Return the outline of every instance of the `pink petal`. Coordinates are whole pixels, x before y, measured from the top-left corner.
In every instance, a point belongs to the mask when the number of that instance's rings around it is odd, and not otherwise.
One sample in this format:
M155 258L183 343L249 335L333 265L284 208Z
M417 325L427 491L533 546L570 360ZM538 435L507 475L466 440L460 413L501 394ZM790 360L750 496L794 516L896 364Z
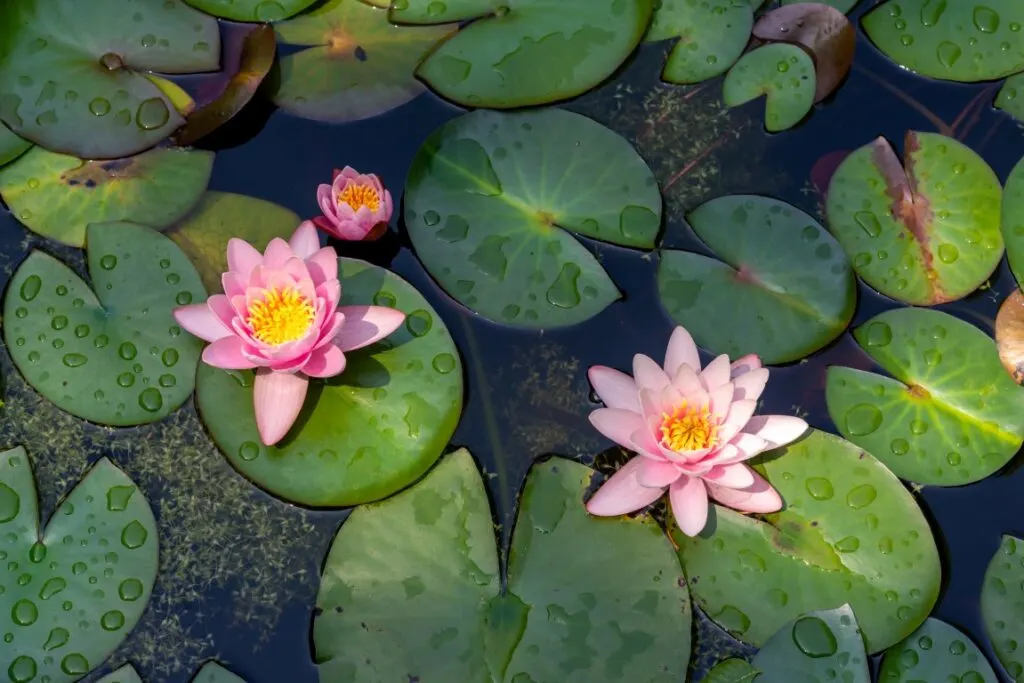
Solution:
M317 189L316 197L319 208L326 218L333 218L337 215L335 208L336 204L332 186L324 184L320 184Z
M266 269L281 269L287 261L295 256L288 242L280 238L274 238L269 243L264 253L263 264Z
M261 368L257 371L254 386L254 406L257 428L262 442L268 446L274 445L285 436L300 414L308 390L308 378L301 373L283 373Z
M713 460L713 464L720 465L728 464L745 461L758 455L768 448L769 444L759 437L741 432L733 438L729 444L736 448L735 452L730 451L729 457L724 454L720 457L717 453ZM725 451L724 446L720 451Z
M703 370L701 374L702 379L708 391L711 391L720 386L726 383L730 380L730 368L728 356L723 353L711 361Z
M392 197L389 191L385 190L383 192L385 209L383 221L389 221L393 214L393 204Z
M248 369L254 368L255 364L245 357L242 352L244 347L242 340L236 336L228 336L215 341L205 348L202 354L202 360L209 365L217 368L233 370Z
M687 364L681 364L673 377L672 382L673 386L684 396L688 396L698 391L703 392L703 386L700 380L699 371Z
M631 433L629 439L629 444L625 447L644 456L655 460L668 462L662 448L649 428L646 426Z
M232 336L231 331L217 316L207 303L182 306L174 309L173 315L178 324L193 335L207 342L213 342L226 337Z
M335 338L345 323L345 316L340 313L333 313L332 315L326 316L322 324L318 340L314 348L319 348L329 344L334 344Z
M758 368L735 376L732 383L735 389L734 396L734 400L748 399L755 401L759 399L765 387L769 377L769 371L765 368Z
M637 386L632 377L614 369L604 366L592 366L588 372L588 377L595 391L603 403L610 408L618 408L638 413L641 411Z
M258 250L248 243L238 238L231 238L228 243L226 252L228 265L229 270L239 273L245 279L247 279L252 270L263 262L263 257Z
M687 366L696 372L700 371L700 361L697 347L692 337L685 328L678 326L674 330L670 338L665 357L664 370L671 377L675 377L683 365Z
M633 361L633 375L635 383L640 390L647 389L653 390L659 392L670 385L670 379L663 369L652 359L642 354L635 354Z
M596 516L616 516L640 510L657 500L664 492L664 488L654 488L642 486L637 480L637 474L644 461L642 457L634 457L603 484L587 502L586 508L589 513Z
M769 443L765 448L772 449L785 445L801 437L808 429L807 423L803 420L794 416L772 415L763 415L752 418L745 426L743 432L759 437Z
M709 408L714 418L721 421L726 417L730 410L733 401L734 393L734 386L731 382L727 382L717 387L709 392L710 403Z
M735 464L715 466L704 475L705 480L718 486L736 489L742 489L754 484L753 472L750 468L740 462Z
M682 476L678 468L669 462L663 461L659 461L648 458L638 458L641 462L638 468L637 475L637 482L643 486L655 488L663 488L670 485Z
M610 408L601 408L590 413L589 419L592 424L602 435L620 445L630 448L632 434L638 430L647 428L642 416L632 411Z
M682 477L669 487L669 497L673 514L681 531L688 536L693 537L700 533L706 525L708 513L708 500L707 491L703 480L697 477Z
M343 351L349 351L364 347L377 341L389 335L402 325L405 319L405 314L395 309L378 306L344 306L336 309L345 316L345 324L335 338L335 344Z
M338 375L345 369L346 359L342 351L336 345L330 344L313 351L302 368L302 372L310 377L325 378Z
M719 486L708 482L708 493L721 504L742 512L764 514L779 511L782 507L782 500L777 491L764 479L755 472L751 472L755 482L750 486L743 489L735 489Z
M748 424L756 408L757 402L750 399L745 399L732 402L724 421L720 427L719 432L720 439L724 442L729 442Z
M338 275L338 257L334 248L330 247L325 247L320 249L310 256L306 261L307 268L314 283L318 284L337 279Z
M732 362L730 367L731 377L735 378L753 370L759 369L763 366L758 355L754 354L748 354Z
M289 245L294 255L303 260L307 259L320 249L320 243L316 227L312 222L307 220L302 222L293 234L289 241Z

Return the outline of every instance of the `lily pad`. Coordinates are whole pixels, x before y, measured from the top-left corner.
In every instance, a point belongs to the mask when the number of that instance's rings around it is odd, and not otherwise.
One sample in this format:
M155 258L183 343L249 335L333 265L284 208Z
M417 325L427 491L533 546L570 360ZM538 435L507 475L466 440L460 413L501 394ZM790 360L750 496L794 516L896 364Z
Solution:
M842 435L882 460L897 476L921 484L955 487L980 480L999 470L1015 455L1024 440L1024 391L1005 373L991 337L972 325L940 311L914 308L901 308L881 313L853 331L857 342L892 378L846 367L829 367L825 392L828 411Z
M783 363L805 357L836 339L851 322L856 302L856 283L850 263L838 243L808 214L779 200L751 195L731 195L708 201L686 217L696 233L722 261L691 252L665 250L657 273L660 299L673 319L688 329L701 347L735 357L756 352L766 364ZM724 310L731 311L727 317L719 313Z
M994 106L1008 113L1019 121L1024 122L1024 73L1020 73L1008 78L997 95Z
M999 679L981 651L967 636L952 626L934 618L928 618L921 627L902 642L887 651L881 665L879 683L918 683L922 681L956 680L966 683L999 683Z
M1022 158L1011 171L1006 181L1001 208L1001 233L1006 246L1007 259L1011 269L1018 283L1024 282L1024 158Z
M5 646L0 650L0 671L6 671L11 681L48 681L61 683L77 681L107 658L135 627L149 600L158 567L158 545L156 525L150 506L132 481L106 458L100 459L61 503L44 530L39 527L37 499L30 460L23 447L0 453L0 552L6 560L5 592L0 597L0 612L8 622L3 626Z
M85 4L77 0L5 0L2 39L5 49L0 55L0 119L19 135L50 150L88 159L122 158L156 145L184 122L162 91L140 72L152 71L169 74L215 71L219 65L220 39L217 21L176 0L135 0L129 10L118 0L99 0Z
M959 299L972 292L993 273L1003 255L1003 239L999 230L1002 193L999 180L985 161L968 147L951 138L937 134L908 131L904 146L905 161L902 167L890 144L882 136L851 153L840 165L830 182L826 203L829 228L851 257L856 271L865 282L887 296L912 305L933 305Z
M463 373L456 346L438 314L412 286L393 273L361 261L345 258L338 260L343 299L341 305L385 305L407 313L405 326L377 344L346 354L347 366L342 374L326 380L311 380L307 402L292 433L274 447L260 445L253 409L253 371L227 372L202 364L198 373L196 396L199 411L215 442L234 466L261 487L292 502L315 507L357 505L385 497L413 483L440 457L458 423L463 401Z
M1024 636L1024 541L1009 535L1004 535L999 549L988 565L981 593L981 612L985 629L991 641L997 657L1015 682L1024 678L1024 651L1018 647Z
M913 497L881 462L842 438L812 429L802 440L761 457L753 463L783 497L786 506L781 512L754 518L714 504L708 528L701 537L689 538L673 527L672 532L689 579L691 592L706 614L743 641L762 647L778 629L809 611L850 604L856 614L870 653L878 652L904 639L926 619L937 599L941 577L938 553L928 524Z
M204 664L192 679L190 683L246 683L243 679L217 663L212 661ZM96 683L143 683L134 667L130 664L126 664L113 672L99 679Z
M869 11L862 20L865 32L880 50L899 65L925 76L953 81L972 82L995 80L1024 70L1024 36L1020 33L1024 20L1024 5L1017 0L888 0Z
M731 658L717 663L702 680L701 683L753 683L761 673L745 660L738 658Z
M313 4L317 0L184 0L187 4L208 14L225 19L244 22L270 22L279 21L295 15Z
M326 559L313 625L313 643L322 681L346 680L355 683L413 679L467 683L545 681L572 683L684 680L690 651L691 611L682 572L663 533L648 516L609 520L590 517L581 502L594 470L559 458L533 465L523 492L508 559L507 589L502 590L492 519L483 482L470 454L463 449L447 456L423 481L390 499L356 509L341 528Z
M594 255L560 227L602 241L634 247L652 247L660 227L662 200L654 175L630 144L615 133L588 118L558 108L510 113L476 111L445 123L427 139L412 162L405 191L405 223L419 259L450 296L486 318L519 327L554 327L573 324L595 316L621 295Z
M453 33L454 25L403 27L389 23L387 9L378 8L359 0L331 0L308 13L274 26L280 43L309 47L279 59L280 79L272 98L276 105L288 112L309 119L331 122L349 122L376 116L405 104L425 91L425 86L415 78L416 67L437 43Z
M4 298L4 339L13 361L29 383L41 394L62 409L84 419L106 425L125 426L156 422L176 410L193 392L195 368L200 358L201 342L180 330L170 313L174 308L206 297L198 274L184 255L169 239L146 227L129 223L108 223L89 226L87 257L93 289L66 265L42 251L33 251L13 274Z
M739 106L764 95L766 99L765 120L766 129L770 132L778 132L795 126L809 113L814 103L816 88L815 66L813 60L801 47L784 43L774 43L756 49L743 55L727 75L723 83L723 102L730 107Z
M0 122L0 166L6 165L19 157L32 147L32 143L19 137Z
M1000 360L1004 368L1017 384L1024 384L1024 294L1019 290L1015 290L1002 302L997 315L995 325L995 336Z
M651 42L674 38L679 39L669 56L662 73L663 80L680 84L698 83L722 74L739 59L748 43L753 25L753 9L748 0L711 0L699 2L692 0L661 0L660 6L656 9L645 40Z
M143 683L134 667L130 664L126 664L113 672L99 679L96 683Z
M92 223L123 221L143 223L157 229L164 228L183 216L201 197L209 180L214 159L214 152L170 148L150 150L134 157L107 161L88 161L47 151L35 146L15 162L0 169L0 195L20 221L35 233L75 247L83 247L88 225Z
M758 683L792 683L796 681L812 681L840 680L846 683L871 683L864 643L853 611L848 604L835 609L816 611L800 616L784 626L765 643L752 661L752 665L763 673L756 679Z
M568 99L586 92L611 76L641 42L653 13L653 0L561 0L554 4L549 0L394 0L388 17L398 24L425 25L474 20L440 45L419 65L416 74L441 96L466 107L513 108Z
M819 0L816 4L824 4L832 7L846 14L858 4L859 0ZM804 4L804 0L781 0L780 5Z

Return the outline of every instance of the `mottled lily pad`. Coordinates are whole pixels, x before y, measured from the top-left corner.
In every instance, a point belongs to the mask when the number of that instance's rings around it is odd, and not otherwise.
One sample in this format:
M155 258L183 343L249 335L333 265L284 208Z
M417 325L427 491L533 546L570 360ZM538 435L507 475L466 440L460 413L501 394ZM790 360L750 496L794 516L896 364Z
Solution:
M848 13L852 9L858 4L859 0L819 0L817 4L824 4L834 8L844 13ZM805 0L781 0L780 4L784 6L805 2Z
M851 443L815 429L796 443L769 453L752 462L784 498L785 509L756 519L714 504L705 534L691 539L672 527L692 593L706 614L745 642L760 646L788 622L816 609L829 609L849 603L857 615L870 653L878 652L904 639L926 619L937 599L941 577L940 559L927 521L905 486L880 462Z
M590 119L558 108L510 113L476 111L444 124L426 140L412 163L405 191L405 222L417 254L429 272L452 297L486 318L520 327L555 327L576 323L595 316L621 295L596 258L565 230L612 243L636 247L652 247L660 227L662 201L654 175L628 141Z
M448 455L422 482L388 500L356 509L342 526L326 559L313 625L313 639L321 680L372 683L410 678L426 681L605 683L684 680L690 651L691 612L685 582L667 539L650 517L599 519L588 516L581 502L594 470L561 458L534 465L527 477L508 558L507 589L502 590L492 517L479 471L467 450Z
M1024 391L1005 373L991 337L972 325L940 311L915 308L901 308L881 313L853 331L858 343L892 378L846 367L829 367L825 392L828 410L841 434L883 461L897 476L917 483L942 486L956 486L978 481L996 472L1014 456L1024 440Z
M881 665L879 683L918 683L922 681L962 681L966 683L999 683L997 676L981 651L967 636L954 627L934 618L928 618L921 627L903 641L887 651Z
M902 167L890 144L881 137L851 153L836 170L829 186L826 204L829 227L852 259L855 270L865 282L887 296L913 305L932 305L959 299L972 292L992 274L1003 255L1003 239L999 230L1002 193L999 180L986 162L969 148L954 139L935 133L907 132Z
M797 681L812 681L840 680L846 683L871 683L864 643L853 611L848 604L834 609L811 612L800 616L784 626L765 643L752 661L752 665L761 672L756 683L793 683Z
M778 132L795 126L809 113L814 103L816 87L815 65L812 59L801 47L784 43L774 43L756 49L743 55L727 75L723 83L723 101L727 106L734 107L747 103L763 95L766 97L765 124L768 132Z
M4 615L4 646L0 650L0 670L7 673L11 682L48 680L52 683L71 683L82 678L110 655L135 627L149 600L158 567L158 541L155 521L148 503L132 481L106 458L99 460L61 503L44 529L40 529L36 490L30 460L23 447L0 453L0 553L5 559L0 581L6 589L0 597L0 614Z
M242 22L270 22L279 21L295 15L313 4L317 0L185 0L186 3L197 9L217 17Z
M702 680L701 683L753 683L761 672L756 669L747 661L739 658L731 658L717 663Z
M653 0L561 0L554 4L549 0L448 0L395 0L391 6L389 18L399 24L429 25L474 20L470 24L439 45L420 65L415 73L437 92L455 103L470 107L510 108L541 104L572 98L600 84L616 71L641 41L653 13Z
M811 216L782 201L751 195L732 195L708 201L686 217L696 233L722 261L691 252L664 251L658 271L659 296L673 320L686 327L701 347L735 357L755 352L767 363L783 363L805 357L836 339L852 320L856 299L856 282L849 262L839 244ZM731 311L727 317L719 313L724 310Z
M997 315L995 325L995 336L1000 360L1004 368L1017 384L1024 384L1024 294L1019 290L1015 290L1002 302Z
M83 246L88 224L121 221L137 222L158 229L164 228L183 216L199 201L208 184L214 159L214 152L168 148L151 150L130 158L105 161L88 161L51 152L36 146L13 163L0 169L0 194L19 220L36 234L76 247Z
M1019 121L1024 122L1024 73L1020 73L1008 78L997 95L994 106L1008 113Z
M272 448L260 444L253 409L253 371L227 372L202 364L198 374L196 395L199 411L215 442L234 466L261 487L292 502L319 507L357 505L388 496L415 481L440 457L458 423L463 401L463 373L456 346L438 314L412 286L393 273L358 260L339 259L343 305L385 305L407 313L405 326L377 344L346 354L347 366L342 374L326 380L312 380L305 405L291 434Z
M662 76L665 81L681 84L699 83L723 73L739 59L749 41L753 22L753 9L748 0L661 0L661 5L656 9L645 40L651 42L674 38L679 38L665 65Z
M1018 644L1024 640L1024 541L1009 535L1004 535L999 549L988 565L981 593L981 612L985 629L991 641L997 657L1015 682L1024 678L1024 651Z
M354 121L378 115L402 105L424 92L425 86L414 77L417 66L434 46L453 32L453 25L403 27L388 22L388 11L357 0L331 0L311 12L274 26L281 43L310 47L279 59L280 81L272 99L280 108L303 118L332 122Z
M3 166L13 161L26 152L32 145L32 143L19 137L4 125L0 122L0 166Z
M864 15L862 22L865 32L878 48L899 65L925 76L953 81L972 82L995 80L1024 70L1024 36L1020 33L1024 18L1024 4L1016 0L887 0Z
M198 274L178 247L163 235L143 226L127 223L108 223L89 226L87 257L93 289L66 265L42 251L33 251L14 274L4 297L4 339L15 365L38 392L69 413L101 424L123 426L154 422L171 414L191 395L202 342L179 329L170 313L176 306L202 300L206 295Z
M1011 171L1007 179L1003 196L1001 210L1001 233L1005 243L1007 258L1012 272L1018 283L1024 283L1024 158L1022 158Z
M134 0L130 8L116 0L98 0L84 4L78 0L5 0L0 42L6 47L0 55L0 119L19 135L52 150L91 160L126 157L158 144L183 123L183 119L160 89L140 72L153 71L167 75L217 70L219 64L220 39L217 21L176 0Z

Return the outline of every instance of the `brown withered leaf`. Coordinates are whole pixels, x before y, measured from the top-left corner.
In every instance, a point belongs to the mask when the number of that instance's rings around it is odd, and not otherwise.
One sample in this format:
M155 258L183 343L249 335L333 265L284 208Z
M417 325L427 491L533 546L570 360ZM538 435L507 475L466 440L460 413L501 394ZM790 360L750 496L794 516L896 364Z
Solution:
M1018 384L1024 383L1024 294L1019 290L1015 290L1002 304L996 317L995 334L1000 359L1004 367Z

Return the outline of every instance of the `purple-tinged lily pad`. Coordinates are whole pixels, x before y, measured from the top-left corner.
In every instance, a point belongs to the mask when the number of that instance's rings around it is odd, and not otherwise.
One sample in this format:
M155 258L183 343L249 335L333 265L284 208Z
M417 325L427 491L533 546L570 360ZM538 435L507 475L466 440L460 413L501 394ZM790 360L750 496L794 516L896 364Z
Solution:
M954 487L981 480L999 470L1015 455L1024 441L1024 390L1013 382L1002 366L993 339L973 325L940 311L918 308L901 308L881 313L853 331L858 343L891 377L844 367L829 367L825 392L828 411L841 434L885 463L898 477L921 484Z
M1024 284L1024 157L1014 167L1007 178L1003 194L1001 210L1001 232L1005 245L1008 263L1014 276L1019 284Z
M995 80L1024 70L1024 36L1021 32L1024 21L1024 4L1018 0L887 0L864 15L862 22L866 33L879 49L899 65L925 76L953 81L972 82Z
M1003 238L999 230L1002 189L996 175L981 157L958 141L939 134L909 131L905 137L903 167L889 143L881 137L851 153L832 176L826 203L828 227L847 251L859 276L873 288L897 300L914 305L932 305L957 300L974 291L993 273L1003 255Z
M986 571L981 592L981 614L986 633L991 641L997 658L1014 681L1021 681L1024 677L1024 651L1018 644L1024 641L1024 540L1004 534L999 549L992 558Z
M1004 368L1017 384L1024 384L1024 297L1020 290L1015 290L1004 300L999 309L995 323L995 337L998 348L999 357Z
M817 681L840 680L844 683L867 683L871 681L864 641L855 614L848 604L833 609L816 611L802 615L785 625L766 642L752 660L752 666L761 672L755 683L793 683L797 681Z
M992 667L976 644L966 635L951 625L930 617L920 628L901 642L888 650L883 659L879 675L879 683L919 683L923 681L957 681L963 683L1000 683Z
M845 14L854 8L860 0L819 0L819 3L814 4L823 4L834 8ZM784 6L802 3L804 0L781 0L780 4Z
M816 87L815 67L812 58L799 46L783 43L773 43L744 54L729 72L723 83L723 101L730 107L742 105L763 95L766 97L765 124L768 132L778 132L792 127L801 121L810 111L814 103Z
M32 147L32 143L19 137L8 128L4 124L0 123L0 166L3 166L13 161L23 154Z
M676 38L678 41L669 56L662 73L663 80L679 84L698 83L724 73L739 59L748 43L753 25L753 10L748 0L661 0L660 6L656 9L645 39L650 42Z
M1024 73L1020 73L1009 77L1004 84L997 95L994 106L1008 113L1019 121L1024 122Z
M313 4L317 0L184 0L187 4L208 14L225 19L243 22L273 22L283 20L295 15Z

